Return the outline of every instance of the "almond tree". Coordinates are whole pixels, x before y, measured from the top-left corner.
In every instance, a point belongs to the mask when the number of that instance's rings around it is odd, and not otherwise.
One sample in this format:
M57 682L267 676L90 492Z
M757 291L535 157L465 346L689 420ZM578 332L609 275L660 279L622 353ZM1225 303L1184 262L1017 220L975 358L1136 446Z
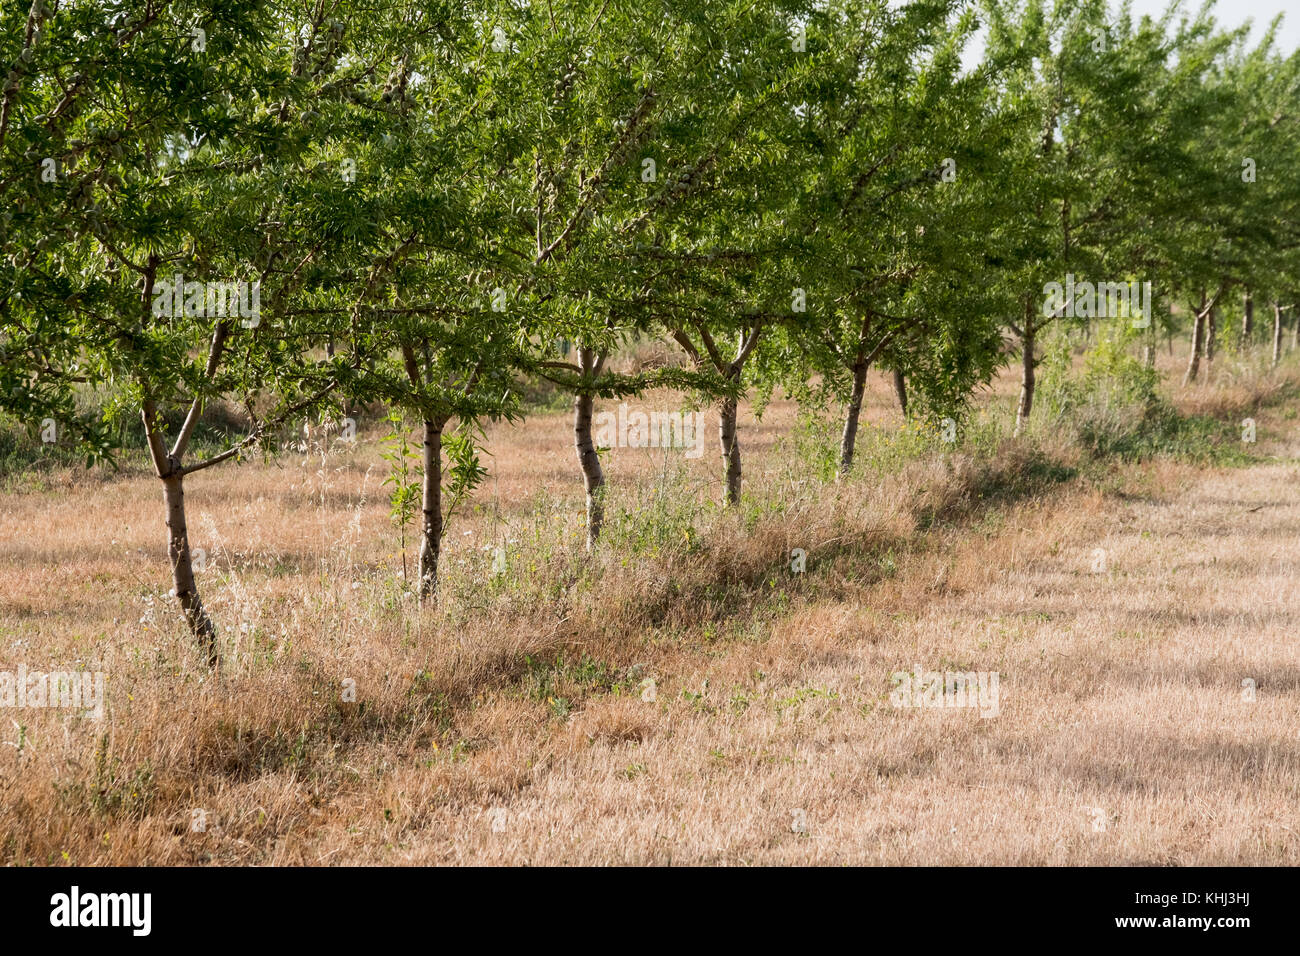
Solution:
M1225 210L1225 230L1238 241L1231 245L1233 278L1244 288L1243 333L1247 335L1256 294L1272 305L1271 354L1273 365L1281 359L1283 314L1297 302L1297 273L1300 269L1300 182L1295 159L1300 148L1300 50L1284 59L1276 49L1277 19L1253 49L1245 50L1243 35L1226 66L1223 83L1230 89L1233 107L1225 125L1225 170L1230 172L1230 200Z
M1170 33L1172 11L1156 22L1149 17L1135 23L1125 7L1114 19L1103 0L1070 0L1049 5L1041 0L987 0L990 55L1011 64L1001 106L1022 121L1008 153L1006 172L1021 186L1013 193L1022 211L1004 231L1016 252L1005 276L1020 305L1007 325L1021 345L1022 383L1016 418L1017 434L1026 427L1033 407L1038 367L1037 340L1048 326L1070 315L1086 329L1092 318L1092 301L1085 290L1097 283L1151 282L1153 295L1176 296L1186 275L1173 276L1163 265L1194 255L1196 227L1180 213L1202 201L1213 183L1205 157L1182 147L1188 125L1218 113L1213 93L1206 91L1205 76L1223 44L1204 13ZM1077 302L1049 301L1045 294L1049 283L1065 283L1070 274L1078 279L1086 293ZM1208 312L1218 293L1198 309Z
M157 3L124 13L100 4L71 5L48 17L38 1L17 59L26 66L4 98L4 188L17 202L13 230L5 236L4 348L19 350L32 380L25 394L67 396L82 381L111 385L121 397L105 411L111 419L130 406L138 407L150 460L162 487L174 592L186 622L212 665L219 661L217 633L195 585L184 499L185 478L199 471L249 456L288 420L355 386L370 346L358 317L382 292L381 281L401 255L404 237L383 229L383 205L367 210L354 186L355 158L334 148L361 120L383 116L392 98L382 71L402 44L397 35L424 26L397 16L359 30L366 43L343 54L350 25L317 9L300 17L278 4ZM249 430L214 455L190 453L206 405L222 398L244 408ZM58 313L63 329L52 333L44 315ZM327 340L340 346L328 357L318 351Z
M822 320L826 303L809 297L816 241L808 209L799 209L800 167L808 155L804 116L820 94L819 56L836 42L833 36L818 33L814 10L793 4L766 7L723 35L710 37L704 48L719 51L720 78L712 84L711 127L699 137L693 157L664 190L686 194L669 223L655 226L639 252L646 265L645 282L630 297L629 306L653 318L682 350L693 368L710 383L706 391L716 399L719 418L719 447L723 463L723 505L732 507L740 502L743 476L737 406L748 385L747 370L765 337L784 326Z
M351 147L361 158L358 183L363 175L373 204L365 226L392 237L394 254L375 304L357 320L375 357L350 393L353 399L380 398L415 415L422 427L421 511L417 594L421 604L434 603L447 514L443 503L449 491L454 501L471 492L485 474L477 453L480 421L518 417L517 371L522 369L526 343L520 334L528 306L519 293L522 259L513 246L524 195L514 188L527 144L517 129L519 98L528 79L526 62L510 56L496 20L469 9L445 8L435 16L414 3L404 14L411 27L401 33L385 86L388 110L372 128L358 127Z
M534 80L520 120L535 142L525 174L529 193L529 286L538 306L530 325L535 372L573 395L574 446L586 493L586 547L593 548L602 528L605 477L591 431L596 397L628 396L681 378L671 369L621 376L606 366L613 351L649 330L625 305L643 269L637 247L700 185L682 177L710 117L697 106L709 98L717 51L707 45L721 30L712 20L732 25L731 12L670 12L648 21L638 12L598 3L570 2L527 13L515 11L510 36ZM557 355L556 342L573 343L572 355Z
M689 386L707 395L736 392L737 371L758 341L756 331L737 355L723 362L701 317L700 300L733 280L719 277L738 262L755 269L758 259L746 238L719 229L720 215L750 215L774 198L759 180L777 169L771 127L788 121L793 83L809 69L792 18L805 5L769 0L746 7L674 8L654 17L596 2L555 4L515 16L519 49L540 81L525 116L538 142L530 175L535 230L531 285L540 308L533 339L544 352L558 338L577 345L572 359L539 354L535 368L574 395L575 447L586 490L588 548L600 532L604 476L591 433L595 398L635 394L659 385ZM620 343L664 329L685 348L692 367L618 375L608 367L609 356ZM724 398L721 404L729 501L739 492L739 449L734 439L735 401ZM729 294L717 301L719 314L735 314L739 299Z
M1072 233L1077 218L1088 216L1096 206L1088 175L1096 171L1089 143L1066 135L1067 126L1077 117L1085 90L1094 89L1103 72L1107 37L1105 0L1074 0L1050 5L1042 0L987 0L984 7L989 20L988 57L1007 64L1003 109L1019 120L1019 128L1007 147L1005 171L1019 186L1015 193L1021 211L1005 226L1005 240L1017 251L1004 277L1017 303L1006 324L1019 342L1021 354L1021 388L1017 407L1015 432L1018 436L1027 424L1035 396L1038 364L1037 342L1042 331L1065 311L1044 310L1041 289L1071 269L1084 273L1096 265L1089 247L1080 248Z
M988 238L1004 183L998 176L997 142L999 130L988 100L995 77L990 68L962 76L959 53L977 23L958 3L930 2L892 11L874 4L830 4L815 22L822 35L851 37L851 43L828 47L819 60L819 98L808 104L803 125L808 139L798 208L786 221L814 238L815 272L805 263L805 272L825 301L822 313L806 322L795 321L781 331L782 346L760 357L766 386L783 382L792 393L819 402L832 395L846 404L840 447L840 473L851 470L868 370L879 360L890 366L902 407L907 408L906 381L912 381L917 398L933 407L952 407L995 368L999 355L997 286L986 280L998 260ZM821 385L815 397L805 385L817 374Z

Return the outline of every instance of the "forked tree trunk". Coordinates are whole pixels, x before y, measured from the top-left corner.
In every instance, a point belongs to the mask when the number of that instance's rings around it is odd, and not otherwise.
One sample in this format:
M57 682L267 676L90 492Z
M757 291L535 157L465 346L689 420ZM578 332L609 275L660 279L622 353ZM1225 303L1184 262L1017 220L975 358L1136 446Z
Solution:
M603 503L605 479L592 435L592 425L594 405L594 393L588 391L578 393L574 399L574 425L575 449L583 476L586 504L586 547L589 552L593 549L603 526ZM578 356L584 378L594 379L599 375L605 359L594 350L579 347Z
M863 356L853 365L853 384L842 433L839 471L841 475L847 474L851 469L853 462L861 409L864 396L868 365Z
M905 376L899 367L893 370L893 383L903 416L906 418L908 411L908 399Z
M707 357L694 344L685 330L674 330L673 336L691 358L697 369L710 365L729 383L739 388L745 363L757 345L765 325L759 321L747 330L739 329L737 335L737 350L734 359L727 361L721 357L705 332L700 329L702 340L706 342ZM736 506L740 501L742 481L742 466L737 425L739 397L721 398L719 405L719 435L724 474L724 507Z
M215 626L207 614L197 591L188 536L182 475L174 463L171 473L162 477L168 536L168 556L172 571L174 592L190 631L198 641L207 658L209 665L216 668L220 660Z
M1034 329L1027 315L1024 329L1022 363L1022 385L1019 398L1014 435L1019 437L1027 426L1033 403L1036 381L1036 363L1034 355L1036 330Z
M221 662L215 626L203 606L197 590L188 535L183 483L184 475L181 459L201 409L197 401L193 404L172 453L168 453L158 426L158 412L152 399L146 394L142 403L141 416L151 460L157 476L163 484L165 519L168 535L167 551L173 579L173 591L189 629L198 642L210 666L216 669ZM219 330L215 338L214 351L219 349L223 335Z
M725 398L720 402L719 413L720 417L719 432L721 451L723 460L725 489L724 504L729 507L737 505L740 499L742 476L742 468L737 429L738 402L733 398Z
M1194 314L1191 348L1188 367L1183 382L1184 386L1196 382L1199 376L1202 354L1204 350L1204 334L1206 319L1206 297L1203 291L1201 299L1201 306Z
M1279 302L1274 302L1274 311L1273 345L1272 354L1272 363L1276 366L1280 361L1281 356L1282 332L1281 306Z
M417 572L418 580L418 598L421 605L436 603L438 570L444 522L441 495L441 445L442 435L447 418L423 421L422 476L422 506L421 539Z

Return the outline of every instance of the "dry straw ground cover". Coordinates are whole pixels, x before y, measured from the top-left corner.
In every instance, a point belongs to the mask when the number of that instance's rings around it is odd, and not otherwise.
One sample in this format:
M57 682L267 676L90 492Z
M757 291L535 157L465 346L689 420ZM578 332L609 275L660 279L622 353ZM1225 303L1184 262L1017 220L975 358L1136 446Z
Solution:
M1300 646L1296 641L1299 435L1286 374L1231 376L1180 395L1181 408L1231 421L1253 414L1260 435L1246 462L1208 463L1170 457L1093 462L1050 425L1016 443L1004 437L1015 384L1004 377L981 400L988 439L949 451L925 435L908 438L884 380L873 382L863 457L898 459L840 482L820 480L801 445L794 409L780 403L740 419L750 473L739 514L718 511L714 460L636 448L609 453L609 528L596 555L585 556L568 415L557 412L489 432L491 478L449 528L442 603L420 613L403 593L375 428L362 427L356 448L313 449L206 474L189 489L192 542L208 554L201 585L228 652L220 677L208 673L168 598L156 481L136 464L121 473L53 470L7 476L0 504L0 669L60 670L88 663L107 673L105 716L98 721L55 708L0 713L0 858L11 864L871 863L876 864L1295 864L1300 856ZM1000 713L891 706L891 673L918 668L999 673ZM807 551L807 573L790 573L793 548Z

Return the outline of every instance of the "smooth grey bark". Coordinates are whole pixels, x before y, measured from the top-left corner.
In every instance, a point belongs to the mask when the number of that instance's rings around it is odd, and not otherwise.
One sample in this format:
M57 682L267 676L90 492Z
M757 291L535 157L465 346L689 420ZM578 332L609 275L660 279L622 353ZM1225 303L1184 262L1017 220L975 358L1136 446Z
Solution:
M853 367L853 383L841 440L840 463L839 469L841 474L847 474L851 469L853 462L860 415L864 395L867 372L867 362L859 360Z
M585 389L574 396L574 430L575 450L583 477L586 503L586 547L589 552L594 548L603 526L603 505L605 478L592 435L592 425L594 406L594 392ZM579 346L578 357L584 383L593 385L602 370L606 357L589 348Z
M1036 331L1030 321L1031 316L1027 314L1023 337L1022 368L1022 381L1018 404L1014 436L1020 436L1027 425L1032 409L1036 383L1036 360L1034 355Z
M1282 310L1280 302L1274 302L1274 309L1273 345L1272 352L1272 362L1275 366L1280 362L1282 342L1282 321L1281 314Z
M724 502L726 506L733 506L739 503L742 479L742 465L737 430L738 404L735 398L725 398L720 403L719 412L720 418L719 433L724 472L725 494Z
M1207 376L1209 376L1215 356L1217 341L1217 306L1212 303L1207 318L1205 332L1205 355Z
M140 411L149 453L156 475L163 483L168 559L172 570L173 590L187 626L199 645L210 667L219 668L220 652L215 625L204 608L195 583L185 507L183 458L194 433L203 408L202 397L195 396L170 452L166 448L160 428L157 406L146 388ZM205 372L209 379L213 376L224 350L230 325L223 320L215 325ZM150 270L146 275L145 302L152 294L156 261L151 261ZM209 467L235 454L235 447L196 467Z
M1199 375L1202 355L1205 345L1206 303L1206 295L1203 290L1201 298L1201 307L1194 313L1191 348L1188 367L1183 382L1184 386L1197 382Z
M422 474L422 506L421 541L417 571L418 583L419 604L436 603L438 570L444 522L441 495L441 439L447 418L434 418L423 421Z
M162 476L168 538L168 556L172 571L174 593L190 631L198 641L211 667L218 667L220 660L216 630L203 605L196 586L188 535L182 475L178 467L173 467L168 474Z

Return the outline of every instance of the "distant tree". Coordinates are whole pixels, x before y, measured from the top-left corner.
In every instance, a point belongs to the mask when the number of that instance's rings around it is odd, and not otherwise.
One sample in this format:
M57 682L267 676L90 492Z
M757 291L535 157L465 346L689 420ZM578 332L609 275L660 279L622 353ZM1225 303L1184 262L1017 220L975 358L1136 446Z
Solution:
M711 7L675 8L648 20L642 12L596 3L563 4L534 15L525 54L547 80L537 85L538 149L533 180L536 215L535 286L543 317L536 340L544 350L557 338L576 343L572 360L553 356L538 362L543 373L574 394L575 444L587 494L589 548L600 531L604 477L591 433L594 397L635 394L660 384L687 385L719 400L727 502L739 496L739 450L734 434L739 372L761 334L752 284L741 286L739 271L758 275L772 264L756 252L751 227L790 187L781 173L779 126L789 126L797 100L790 99L809 67L797 40L802 3L769 0L743 8ZM607 361L617 344L658 331L682 345L690 367L615 375ZM744 327L745 338L735 355L727 355L714 339ZM599 38L584 52L576 25L600 22Z
M778 383L817 402L831 395L846 407L840 446L840 472L851 470L868 369L881 360L892 370L900 402L906 413L909 381L915 398L933 409L957 407L976 382L986 380L1000 361L998 286L988 280L999 259L989 240L999 210L998 121L990 107L995 67L963 74L959 55L976 27L976 18L957 3L932 0L895 11L871 3L830 4L817 24L820 36L852 38L844 45L827 43L819 61L818 98L807 104L800 130L805 138L798 194L784 222L787 229L809 238L803 281L821 308L788 324L781 333L786 362L760 358L765 388ZM814 378L821 383L814 396L807 387Z

